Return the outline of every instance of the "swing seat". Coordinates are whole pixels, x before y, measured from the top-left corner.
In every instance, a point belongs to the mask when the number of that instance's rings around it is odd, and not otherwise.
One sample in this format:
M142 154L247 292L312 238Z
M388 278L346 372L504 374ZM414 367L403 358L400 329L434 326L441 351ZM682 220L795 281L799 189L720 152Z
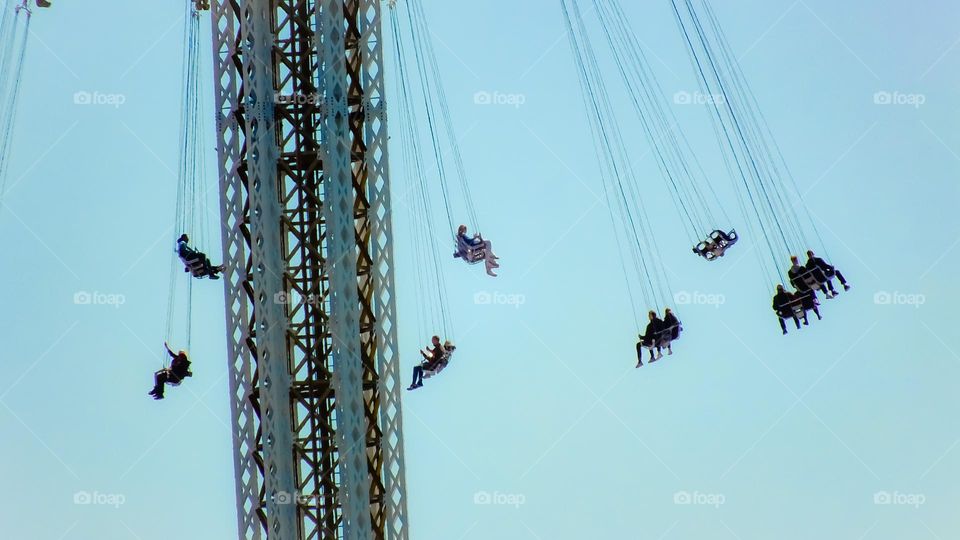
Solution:
M465 242L458 238L457 243L457 251L452 255L456 258L460 258L472 265L485 261L487 257L487 253L485 247L484 248L485 243L482 237L478 239L482 243L478 246L473 246Z
M817 288L826 294L827 292L827 283L836 276L836 271L832 267L826 270L818 267L808 269L804 275L805 282L812 282L816 284L816 287L811 288Z
M167 385L177 387L175 386L180 386L184 379L194 376L192 372L188 370L183 377L178 377L168 368L165 368L157 373L167 371L169 375L168 379L166 382Z
M188 374L190 375L186 375L183 379L171 380L166 382L167 385L171 386L176 387L180 386L185 378L192 376L192 374Z
M191 273L192 276L196 278L202 278L206 276L207 272L202 257L191 259L180 258L185 267L183 271Z
M781 318L787 318L794 316L800 318L804 317L805 312L813 310L816 307L820 305L819 299L813 294L806 298L800 297L792 301L786 306L787 310L781 311L777 311ZM784 314L788 315L784 317Z
M185 266L184 271L189 273L195 278L201 279L205 277L214 280L220 279L216 273L224 269L223 265L219 266L212 266L208 269L204 262L205 257L202 254L197 257L192 259L187 259L181 256L180 257L181 261Z
M431 369L424 369L423 374L423 378L429 378L439 374L441 372L446 368L449 362L448 356L446 357L438 363Z
M659 331L655 340L641 339L640 344L644 349L650 350L655 348L668 346L674 341L678 339L681 331L682 331L682 324L676 324Z
M445 369L448 365L455 348L454 346L446 351L440 361L430 369L424 368L423 373L423 378L429 378L437 375Z
M707 239L697 244L693 249L695 253L709 261L712 261L724 255L726 250L737 242L739 238L735 230L731 230L728 234L719 230L715 230L709 234Z
M649 350L654 349L661 345L661 339L662 338L658 337L653 340L645 339L641 339L641 344L642 348Z
M798 280L804 284L809 289L815 291L827 292L826 284L829 279L823 271L818 268L812 269L804 269L803 273L793 277L791 277L791 283L793 283L796 289L796 284L794 281Z
M682 331L682 325L676 324L661 331L658 342L661 347L669 346L672 342L678 339L681 331Z

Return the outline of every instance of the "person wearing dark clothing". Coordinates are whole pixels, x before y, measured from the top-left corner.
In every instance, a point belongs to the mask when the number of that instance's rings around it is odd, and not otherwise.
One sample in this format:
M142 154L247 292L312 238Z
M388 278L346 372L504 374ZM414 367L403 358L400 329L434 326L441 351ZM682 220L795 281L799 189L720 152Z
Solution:
M184 263L186 272L191 272L196 277L208 277L215 280L220 278L219 272L223 271L224 266L214 266L205 254L188 246L189 239L186 234L182 234L177 241L177 253L183 263ZM200 273L194 273L192 267L199 265L200 269Z
M422 350L420 352L424 359L420 364L414 366L413 371L412 382L408 390L413 390L423 386L423 373L424 369L431 370L443 359L445 352L439 336L433 336L432 341L433 348L429 350Z
M155 387L148 393L157 400L164 398L164 388L165 384L179 385L185 378L193 376L190 370L191 363L186 352L182 350L177 353L173 352L165 342L165 347L172 360L169 368L165 368L155 373Z
M813 281L808 270L799 264L798 257L794 256L791 256L792 265L788 272L788 277L792 286L800 293L805 293L811 290L811 285Z
M839 280L845 291L849 291L851 287L848 285L846 280L840 272L834 267L821 258L815 256L813 250L807 250L808 259L806 265L806 269L816 269L818 278L822 275L823 279L830 291L834 296L837 294L832 283L832 278L835 276Z
M666 346L668 355L672 355L672 349L671 347L672 341L678 339L682 327L680 322L670 308L666 308L665 311L663 321L663 328L661 335L660 343Z
M784 286L781 284L777 286L777 292L773 298L772 308L777 313L779 322L784 335L788 333L786 328L785 319L790 318L794 320L797 329L800 329L800 322L794 309L794 305L797 300L797 296L785 290ZM804 324L807 324L806 313L804 310L803 314L804 320Z
M642 367L642 348L648 348L650 352L650 362L654 362L663 356L660 350L659 341L661 334L664 329L664 323L657 315L655 311L649 311L648 315L649 321L644 334L639 336L640 340L637 344L638 363L636 367ZM657 356L654 358L654 348L657 348Z

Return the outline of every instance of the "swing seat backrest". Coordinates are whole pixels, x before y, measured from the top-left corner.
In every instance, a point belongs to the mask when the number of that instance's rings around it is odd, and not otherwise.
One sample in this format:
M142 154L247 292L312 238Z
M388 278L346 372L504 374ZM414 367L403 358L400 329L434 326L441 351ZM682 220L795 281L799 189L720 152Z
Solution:
M435 366L430 369L424 369L424 377L428 378L438 374L444 370L448 365L455 347L445 351L441 359Z
M202 258L187 259L180 257L181 261L193 277L200 278L206 276L207 272Z
M708 260L713 260L717 255L713 252L716 248L716 244L711 242L703 241L695 246L693 250L696 254Z
M458 236L457 239L457 253L454 255L461 258L469 264L475 264L485 260L486 258L486 251L482 244L479 246L472 246Z
M694 249L697 254L709 261L715 260L717 258L723 256L724 253L728 245L719 241L713 241L709 243L705 241L698 244Z
M669 345L673 341L679 338L679 335L682 330L682 325L678 323L662 330L659 337L658 342L661 346Z
M826 282L822 272L818 268L810 269L805 268L803 273L800 276L804 283L811 289L816 290L821 289L821 285ZM820 278L824 278L824 281L821 281Z
M819 301L816 296L812 296L812 302L810 302L810 297L804 298L804 293L800 293L797 298L792 301L786 306L786 310L792 310L793 314L799 317L803 316L805 311L812 310L815 306L819 305Z
M723 237L722 231L716 230L709 235L709 241L705 241L698 244L697 249L698 253L702 255L707 260L711 261L723 256L726 250L737 242L738 236L735 231L731 231L726 235L729 239Z
M444 359L431 369L424 369L423 374L424 378L429 378L438 374L443 371L448 364L448 360Z

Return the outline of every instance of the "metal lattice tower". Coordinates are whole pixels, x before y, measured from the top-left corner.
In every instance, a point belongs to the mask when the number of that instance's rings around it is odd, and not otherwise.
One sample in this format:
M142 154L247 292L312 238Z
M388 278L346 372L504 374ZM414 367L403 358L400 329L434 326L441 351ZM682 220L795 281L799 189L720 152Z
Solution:
M376 0L217 0L211 4L220 180L228 352L240 539L291 539L408 540L394 284L380 3Z

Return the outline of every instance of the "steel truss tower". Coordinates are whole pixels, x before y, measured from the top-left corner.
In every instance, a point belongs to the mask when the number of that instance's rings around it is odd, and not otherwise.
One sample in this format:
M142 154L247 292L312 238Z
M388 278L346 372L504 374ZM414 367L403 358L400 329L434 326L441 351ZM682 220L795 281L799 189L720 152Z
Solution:
M267 540L307 539L408 540L395 305L380 2L376 0L217 0L211 4L213 39L229 370L239 532L240 539Z

